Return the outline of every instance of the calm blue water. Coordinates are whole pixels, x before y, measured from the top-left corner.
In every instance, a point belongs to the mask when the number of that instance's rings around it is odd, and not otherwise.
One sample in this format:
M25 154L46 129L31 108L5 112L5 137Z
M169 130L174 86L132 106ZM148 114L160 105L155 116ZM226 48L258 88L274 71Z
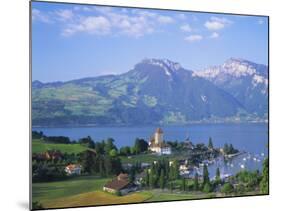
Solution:
M252 170L261 169L263 160L267 156L268 134L268 124L262 123L244 123L242 124L192 124L185 126L163 126L164 136L165 140L173 140L184 141L188 135L193 143L208 143L208 138L212 136L213 143L215 147L222 147L226 143L232 143L234 147L240 150L246 151L247 153L241 155L226 163L221 159L217 159L216 162L208 167L211 179L215 174L216 168L219 167L222 175L230 174L234 174L243 169ZM156 128L155 126L148 126L146 127L82 127L68 128L47 128L37 127L32 130L43 131L45 135L54 136L68 136L73 140L77 140L82 137L91 136L96 141L100 141L109 137L115 138L115 143L118 147L125 146L132 146L136 137L143 138L148 141L153 134ZM201 169L198 171L202 171L202 167Z
M253 153L266 153L267 149L266 147L268 142L268 131L267 129L268 125L264 123L245 123L241 124L192 124L185 126L165 126L161 127L164 132L164 140L176 140L181 141L185 140L188 135L193 143L208 143L208 138L212 136L213 144L217 147L222 147L226 143L231 143L238 149ZM43 131L45 135L53 136L57 135L68 136L73 140L77 140L82 137L91 136L95 141L99 141L111 137L115 139L115 144L119 147L128 145L129 146L133 145L135 138L139 137L148 140L153 134L156 128L155 126L149 126L145 127L96 127L54 128L37 127L32 130Z

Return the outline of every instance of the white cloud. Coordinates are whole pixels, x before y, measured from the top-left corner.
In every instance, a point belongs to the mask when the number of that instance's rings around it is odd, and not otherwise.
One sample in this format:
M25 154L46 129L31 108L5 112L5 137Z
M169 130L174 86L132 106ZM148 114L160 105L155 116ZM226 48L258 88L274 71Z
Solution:
M65 36L69 36L74 34L78 32L85 32L91 34L97 34L102 35L107 34L110 32L111 26L110 22L105 17L99 16L90 16L92 17L88 17L81 19L81 21L77 24L70 24L63 30L62 34Z
M169 16L165 16L161 15L157 17L157 21L160 23L165 24L169 24L174 22L174 19Z
M196 35L190 35L186 37L185 38L186 41L191 42L201 41L203 38L203 36L201 35L194 34Z
M191 32L192 30L192 29L189 24L185 24L181 26L180 29L185 32Z
M50 23L52 22L50 18L47 14L42 13L40 10L36 9L32 9L32 20L35 21L39 21L45 23Z
M208 29L214 31L220 30L224 28L224 27L229 25L233 22L225 18L212 17L207 21L205 22L204 26Z
M33 18L42 22L50 22L51 20L54 22L59 22L59 25L62 29L61 35L66 36L70 36L79 33L85 33L101 35L124 35L137 38L145 35L150 34L156 31L162 31L161 27L168 24L174 23L175 20L172 17L148 11L145 11L137 9L131 11L124 9L114 9L110 7L93 7L79 6L75 6L71 9L57 10L50 12L44 12L34 9L33 14Z
M213 32L210 36L210 38L214 39L219 37L219 33L215 32Z
M63 10L59 10L54 13L58 16L59 21L60 20L65 21L72 19L74 16L74 12L73 14L72 10L65 9Z

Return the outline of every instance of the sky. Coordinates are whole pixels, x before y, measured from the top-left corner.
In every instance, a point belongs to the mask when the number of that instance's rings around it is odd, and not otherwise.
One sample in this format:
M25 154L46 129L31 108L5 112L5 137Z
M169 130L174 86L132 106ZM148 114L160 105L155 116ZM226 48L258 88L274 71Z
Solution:
M133 69L134 65L146 58L168 59L175 62L179 62L185 69L196 71L215 65L219 65L231 57L244 59L263 64L268 64L268 17L256 16L247 16L224 14L143 9L133 8L97 6L90 5L36 2L32 2L32 80L38 80L44 82L65 81L87 77L92 77L109 74L120 74Z

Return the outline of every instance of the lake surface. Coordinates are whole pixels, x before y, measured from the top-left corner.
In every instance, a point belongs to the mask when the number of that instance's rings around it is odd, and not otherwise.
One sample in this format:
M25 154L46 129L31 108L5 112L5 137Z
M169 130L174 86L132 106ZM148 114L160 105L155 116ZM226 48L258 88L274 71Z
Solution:
M226 143L232 143L235 148L253 153L267 153L268 133L268 124L264 123L244 123L242 124L191 124L184 126L162 126L164 134L164 140L168 140L175 141L175 140L182 141L189 137L193 143L208 143L208 138L212 136L213 143L215 147L221 147ZM118 147L125 146L131 146L134 144L135 138L143 138L148 141L155 131L157 127L155 126L147 126L145 127L78 127L72 128L68 127L62 128L56 128L36 127L32 130L43 131L44 135L53 136L68 136L72 140L77 140L80 138L87 136L91 136L96 142L111 137L115 139L115 143Z
M179 141L184 141L188 136L193 143L203 143L207 144L209 137L212 137L214 147L222 147L226 143L232 143L235 148L248 153L238 156L226 163L221 159L217 159L216 162L208 166L211 179L215 174L216 168L220 167L221 175L234 174L241 170L245 169L252 170L262 170L262 163L268 152L268 124L264 123L245 123L241 124L191 124L184 126L162 126L164 134L164 140ZM97 142L110 137L114 138L115 143L118 147L125 146L131 146L134 144L135 138L143 138L148 141L155 131L157 127L155 126L149 126L145 127L96 127L54 128L37 127L32 130L43 131L44 135L53 136L68 136L73 140L77 140L82 137L90 136Z

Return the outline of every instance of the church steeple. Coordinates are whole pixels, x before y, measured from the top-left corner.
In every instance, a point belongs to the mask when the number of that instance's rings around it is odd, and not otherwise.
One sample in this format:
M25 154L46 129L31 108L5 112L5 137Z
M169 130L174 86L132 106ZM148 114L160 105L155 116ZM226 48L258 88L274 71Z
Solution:
M163 132L161 128L157 128L154 136L155 140L155 144L161 144L163 141Z

